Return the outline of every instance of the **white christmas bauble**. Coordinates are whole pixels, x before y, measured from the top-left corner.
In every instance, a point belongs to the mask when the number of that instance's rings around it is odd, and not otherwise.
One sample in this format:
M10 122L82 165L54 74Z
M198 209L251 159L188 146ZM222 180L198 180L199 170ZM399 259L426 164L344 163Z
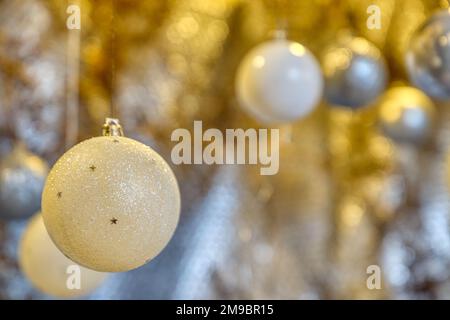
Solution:
M390 138L397 142L406 143L419 144L425 142L430 135L432 131L436 113L434 105L430 98L417 88L406 86L397 86L389 89L383 96L380 102L378 121L384 133Z
M319 64L311 52L301 44L283 39L275 39L261 44L254 48L245 56L238 69L236 81L236 92L240 104L249 114L262 123L282 123L295 121L311 112L321 99L323 88L323 82L321 70Z
M145 145L132 139L116 136L104 136L93 138L80 143L72 148L59 159L49 174L43 191L42 206L44 221L51 237L60 250L74 261L93 270L108 272L117 272L130 270L139 267L157 255L167 244L171 238L178 223L180 207L180 195L176 178L168 165L159 154Z
M61 253L50 238L43 222L42 215L39 213L32 218L23 235L20 245L19 260L22 271L34 286L44 293L57 297L66 298L76 297L86 295L98 287L106 277L107 273L98 272L79 266Z

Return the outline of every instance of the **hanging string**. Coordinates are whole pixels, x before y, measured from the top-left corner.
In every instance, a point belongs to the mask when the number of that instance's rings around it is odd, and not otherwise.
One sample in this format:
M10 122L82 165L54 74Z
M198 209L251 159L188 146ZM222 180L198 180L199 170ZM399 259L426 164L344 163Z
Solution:
M115 20L116 2L115 0L111 0L110 5L111 3L111 9L110 32L110 86L109 90L110 96L110 117L114 119L116 111L115 98L114 93L115 95L116 75L116 49L115 51L116 43L116 35Z
M287 2L284 0L277 0L274 4L274 10L276 18L275 25L275 35L274 33L275 38L279 38L283 39L287 38L288 21L287 12Z
M109 86L110 104L110 108L109 117L107 117L103 126L102 132L104 136L123 136L123 130L120 124L118 119L116 119L115 86L116 88L116 57L117 59L116 50L116 39L115 18L116 4L115 0L111 0L110 3L111 16L110 23L110 55L110 79Z
M66 105L65 148L66 150L72 147L77 142L79 130L79 89L80 55L81 29L72 29L68 31L66 65L67 63L66 74ZM73 0L69 2L80 7L80 2L77 0Z

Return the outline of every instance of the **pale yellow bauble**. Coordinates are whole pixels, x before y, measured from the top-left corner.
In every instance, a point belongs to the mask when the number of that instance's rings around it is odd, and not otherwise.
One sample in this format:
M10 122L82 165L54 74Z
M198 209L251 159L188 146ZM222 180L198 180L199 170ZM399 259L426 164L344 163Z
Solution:
M49 174L43 191L42 206L44 221L50 236L61 251L74 261L93 270L108 272L116 272L127 271L141 266L153 258L167 245L175 230L178 222L180 209L180 194L176 179L169 166L160 155L147 146L132 139L119 136L102 136L83 141L66 152L56 163Z
M63 255L54 244L50 238L43 222L42 215L39 213L32 218L23 235L20 245L19 261L22 271L34 286L41 291L52 296L64 298L71 298L86 295L98 287L106 277L107 273L96 272L80 266L75 263ZM79 279L73 279L79 276Z

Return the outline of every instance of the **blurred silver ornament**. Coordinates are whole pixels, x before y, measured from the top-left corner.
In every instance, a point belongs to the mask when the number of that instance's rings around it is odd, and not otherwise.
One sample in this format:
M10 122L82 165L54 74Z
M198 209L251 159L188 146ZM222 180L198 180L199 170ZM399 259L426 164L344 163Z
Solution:
M410 41L406 56L406 64L410 79L414 84L431 96L440 99L450 99L450 13L447 11L440 11L429 18L413 35Z
M65 66L65 53L62 39L55 39L46 49L37 56L29 59L23 67L23 71L31 85L26 86L20 90L15 90L12 101L13 117L15 132L18 138L26 143L27 146L34 152L47 155L55 153L59 147L61 131L61 123L64 113L64 108L60 108L64 103L65 93L65 82L60 80L64 78Z
M45 161L28 151L23 144L20 143L15 145L11 152L0 162L0 218L9 219L17 219L29 217L40 208L41 194L48 170L48 167Z
M388 72L385 61L381 53L374 45L364 38L351 36L347 34L339 37L337 43L326 50L323 56L322 62L325 79L325 97L330 104L353 108L357 108L368 105L376 99L384 90L386 86L388 78Z
M2 47L8 54L21 57L27 56L33 52L42 40L42 35L49 31L51 24L51 14L43 1L29 0L30 1L13 0L9 1L2 1L0 4L0 27L2 34L8 45Z
M52 17L49 7L43 1L37 0L22 1L16 0L0 1L0 56L8 61L10 71L0 70L0 96L0 125L3 130L7 127L12 126L18 139L25 142L31 151L49 156L56 152L60 142L60 124L64 109L60 107L64 102L65 96L65 82L63 81L66 70L66 35L56 31L52 27Z
M378 120L382 130L387 136L397 142L418 144L426 141L432 131L435 115L435 107L432 101L421 91L415 88L406 86L390 88L383 97L380 104L379 111L379 116Z

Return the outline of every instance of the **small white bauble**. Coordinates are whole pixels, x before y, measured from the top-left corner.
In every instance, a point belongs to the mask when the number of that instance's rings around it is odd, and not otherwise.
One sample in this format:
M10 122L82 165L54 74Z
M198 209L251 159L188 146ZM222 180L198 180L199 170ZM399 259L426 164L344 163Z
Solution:
M158 153L147 146L132 139L118 136L104 136L90 139L80 143L72 148L59 159L50 172L45 185L42 200L42 208L45 224L51 237L60 250L75 262L94 270L108 272L126 271L139 267L157 255L167 244L171 238L178 223L180 207L180 196L177 181L169 166Z
M265 123L282 123L294 121L308 114L321 100L323 88L323 81L320 66L311 52L299 43L281 39L277 39L260 44L245 56L238 69L236 81L236 92L240 104L249 114L259 121Z
M107 276L107 273L102 273L87 269L78 265L63 255L54 244L50 238L45 227L41 214L39 213L32 218L23 235L20 245L19 260L21 269L25 275L36 288L45 293L56 297L67 298L79 297L88 294L99 286ZM79 276L79 284L75 278Z
M436 112L435 107L431 99L420 90L413 87L404 86L390 88L383 96L380 103L378 121L384 133L390 138L397 142L406 143L419 144L425 142L432 132Z

